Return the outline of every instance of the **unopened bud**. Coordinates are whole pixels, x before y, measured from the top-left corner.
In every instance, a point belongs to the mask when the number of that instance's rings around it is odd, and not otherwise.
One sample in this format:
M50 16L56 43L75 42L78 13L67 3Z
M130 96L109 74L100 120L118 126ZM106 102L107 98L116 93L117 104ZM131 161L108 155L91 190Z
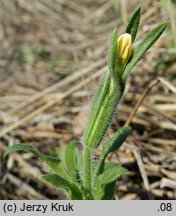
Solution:
M131 54L132 50L132 39L130 34L126 33L124 34L122 34L117 40L117 48L118 60L121 65L125 65L124 64L129 58Z

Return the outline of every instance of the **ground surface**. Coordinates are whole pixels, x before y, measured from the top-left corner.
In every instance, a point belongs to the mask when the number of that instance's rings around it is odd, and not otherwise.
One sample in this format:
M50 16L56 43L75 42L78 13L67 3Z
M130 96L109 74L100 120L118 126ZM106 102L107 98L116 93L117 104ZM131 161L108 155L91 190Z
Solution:
M115 114L106 138L125 123L137 102L151 82L156 81L156 83L150 90L130 123L133 129L132 133L119 152L113 154L110 160L119 161L129 170L128 174L121 177L117 183L116 199L176 199L176 92L175 88L176 82L176 50L174 46L174 30L173 15L174 2L168 1L169 5L167 9L158 1L117 1L119 7L112 7L111 1L97 0L77 0L73 1L65 0L0 0L0 125L1 129L0 136L0 199L64 199L64 193L39 180L40 175L46 172L47 168L30 154L15 153L5 160L1 157L7 146L17 143L32 143L44 152L50 152L53 147L66 145L71 139L81 136L88 114L92 96L95 91L95 85L100 75L106 71L106 60L108 39L113 28L117 25L119 34L123 33L127 19L138 4L141 3L142 9L142 20L137 40L141 39L153 26L163 20L170 20L172 24L159 40L148 52L134 70L127 87L128 91L125 95L119 109Z

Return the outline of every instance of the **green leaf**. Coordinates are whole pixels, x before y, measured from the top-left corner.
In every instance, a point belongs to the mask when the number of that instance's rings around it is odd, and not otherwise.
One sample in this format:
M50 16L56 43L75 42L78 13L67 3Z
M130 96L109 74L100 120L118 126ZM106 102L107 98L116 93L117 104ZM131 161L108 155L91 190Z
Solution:
M16 144L14 145L9 147L4 154L4 156L6 156L11 153L15 151L31 152L32 153L39 159L47 164L50 169L54 172L62 176L63 178L70 179L70 178L65 169L64 165L59 158L46 155L42 153L36 148L28 144Z
M129 127L122 127L124 128L120 128L106 144L104 144L102 154L95 168L95 172L94 177L95 178L102 172L104 165L105 160L108 154L117 150L124 142L127 138L131 131L131 128Z
M76 176L76 172L75 167L76 167L75 160L75 154L72 152L74 149L71 141L66 147L64 146L56 148L55 151L59 158L61 159L62 163L60 163L59 168L58 166L56 171L56 169L54 170L55 172L63 177L69 178L71 180L75 181ZM72 169L73 167L74 165L74 169ZM71 143L71 147L70 145ZM74 164L73 162L74 160Z
M41 175L41 179L45 180L46 181L54 186L58 188L63 189L69 193L70 193L70 189L69 185L70 186L69 182L60 176L56 174L52 173L48 174L46 174L42 176Z
M166 28L168 24L168 23L165 22L160 24L159 25L149 32L146 36L138 45L134 50L134 51L132 55L128 61L124 70L123 75L123 81L125 84L128 77L128 76L134 66L135 66L145 53L153 44L160 36Z
M62 161L55 166L49 167L51 168L53 172L66 179L69 181L73 180L72 179L70 175L67 171L65 167L65 165Z
M77 147L75 152L76 158L77 172L77 182L80 182L81 185L83 182L83 154L82 150Z
M97 183L95 188L94 186L93 192L93 196L94 200L102 200L103 196L104 196L104 192L105 186L101 185L101 182L100 184L99 179L97 179L97 180L96 184Z
M46 180L48 182L56 187L64 189L69 194L69 198L72 200L82 200L83 198L82 193L78 186L75 184L68 181L60 176L53 173L49 174L47 174L42 176L42 179Z
M76 149L76 143L75 141L71 141L67 146L65 152L65 163L67 171L71 177L74 182L76 179L77 170L76 165L76 160L75 155L76 157L75 153Z
M66 146L59 146L61 147L56 147L54 150L55 153L59 159L63 162L65 161L65 154Z
M105 184L104 193L103 200L112 200L113 199L116 186L116 181L114 181L110 183L106 185Z
M126 173L127 172L120 164L114 163L106 163L105 165L105 169L103 173L97 177L95 186L93 189L93 196L95 200L110 200L112 199L114 194L115 188L116 179L121 175Z
M110 71L113 72L115 68L117 56L117 30L115 27L112 33L108 49L108 66Z
M43 161L49 165L49 166L51 165L52 167L52 164L56 164L56 163L60 162L60 159L56 157L49 156L42 153L36 148L29 144L15 144L11 146L5 151L4 156L5 157L9 154L16 151L30 152L34 154L37 158Z
M89 119L88 118L88 123L83 136L83 143L87 146L94 149L94 148L99 147L98 146L103 138L103 137L112 118L114 112L120 99L120 92L113 83L113 82L109 74L106 74L100 82L98 86L96 94L94 98L93 102Z
M141 6L139 6L135 11L130 19L125 32L130 34L132 38L132 42L135 40L137 33L139 25L141 13Z
M122 165L115 163L107 163L105 167L105 169L101 175L99 175L99 178L98 176L100 183L100 184L105 185L112 182L122 175L123 174L124 174L128 171L124 168L120 166Z
M113 86L114 84L116 88L116 92L115 94L119 91L120 93L120 85L122 85L122 81L121 83L122 77L122 68L118 61L118 56L117 52L118 48L117 35L117 30L116 27L112 33L108 49L108 67L110 75L113 81Z
M124 142L127 138L128 136L131 132L131 127L122 127L124 128L120 128L113 136L103 147L103 153L102 151L103 157L105 157L110 153L116 151Z

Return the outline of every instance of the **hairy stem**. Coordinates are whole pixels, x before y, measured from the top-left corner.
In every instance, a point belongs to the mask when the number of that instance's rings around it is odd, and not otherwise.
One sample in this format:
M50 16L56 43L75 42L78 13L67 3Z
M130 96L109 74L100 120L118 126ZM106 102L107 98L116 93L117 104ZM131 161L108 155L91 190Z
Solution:
M83 161L84 159L83 164L84 162L83 166L84 164L84 181L85 195L85 199L90 199L91 197L91 149L85 145L84 148L84 157Z

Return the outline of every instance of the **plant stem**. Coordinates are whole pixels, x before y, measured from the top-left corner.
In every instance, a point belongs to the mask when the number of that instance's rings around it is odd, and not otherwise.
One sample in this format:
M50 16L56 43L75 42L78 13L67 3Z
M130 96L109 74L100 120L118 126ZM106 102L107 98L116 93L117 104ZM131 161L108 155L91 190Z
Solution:
M85 198L87 199L91 199L91 149L85 145L84 146L84 180L85 194Z

